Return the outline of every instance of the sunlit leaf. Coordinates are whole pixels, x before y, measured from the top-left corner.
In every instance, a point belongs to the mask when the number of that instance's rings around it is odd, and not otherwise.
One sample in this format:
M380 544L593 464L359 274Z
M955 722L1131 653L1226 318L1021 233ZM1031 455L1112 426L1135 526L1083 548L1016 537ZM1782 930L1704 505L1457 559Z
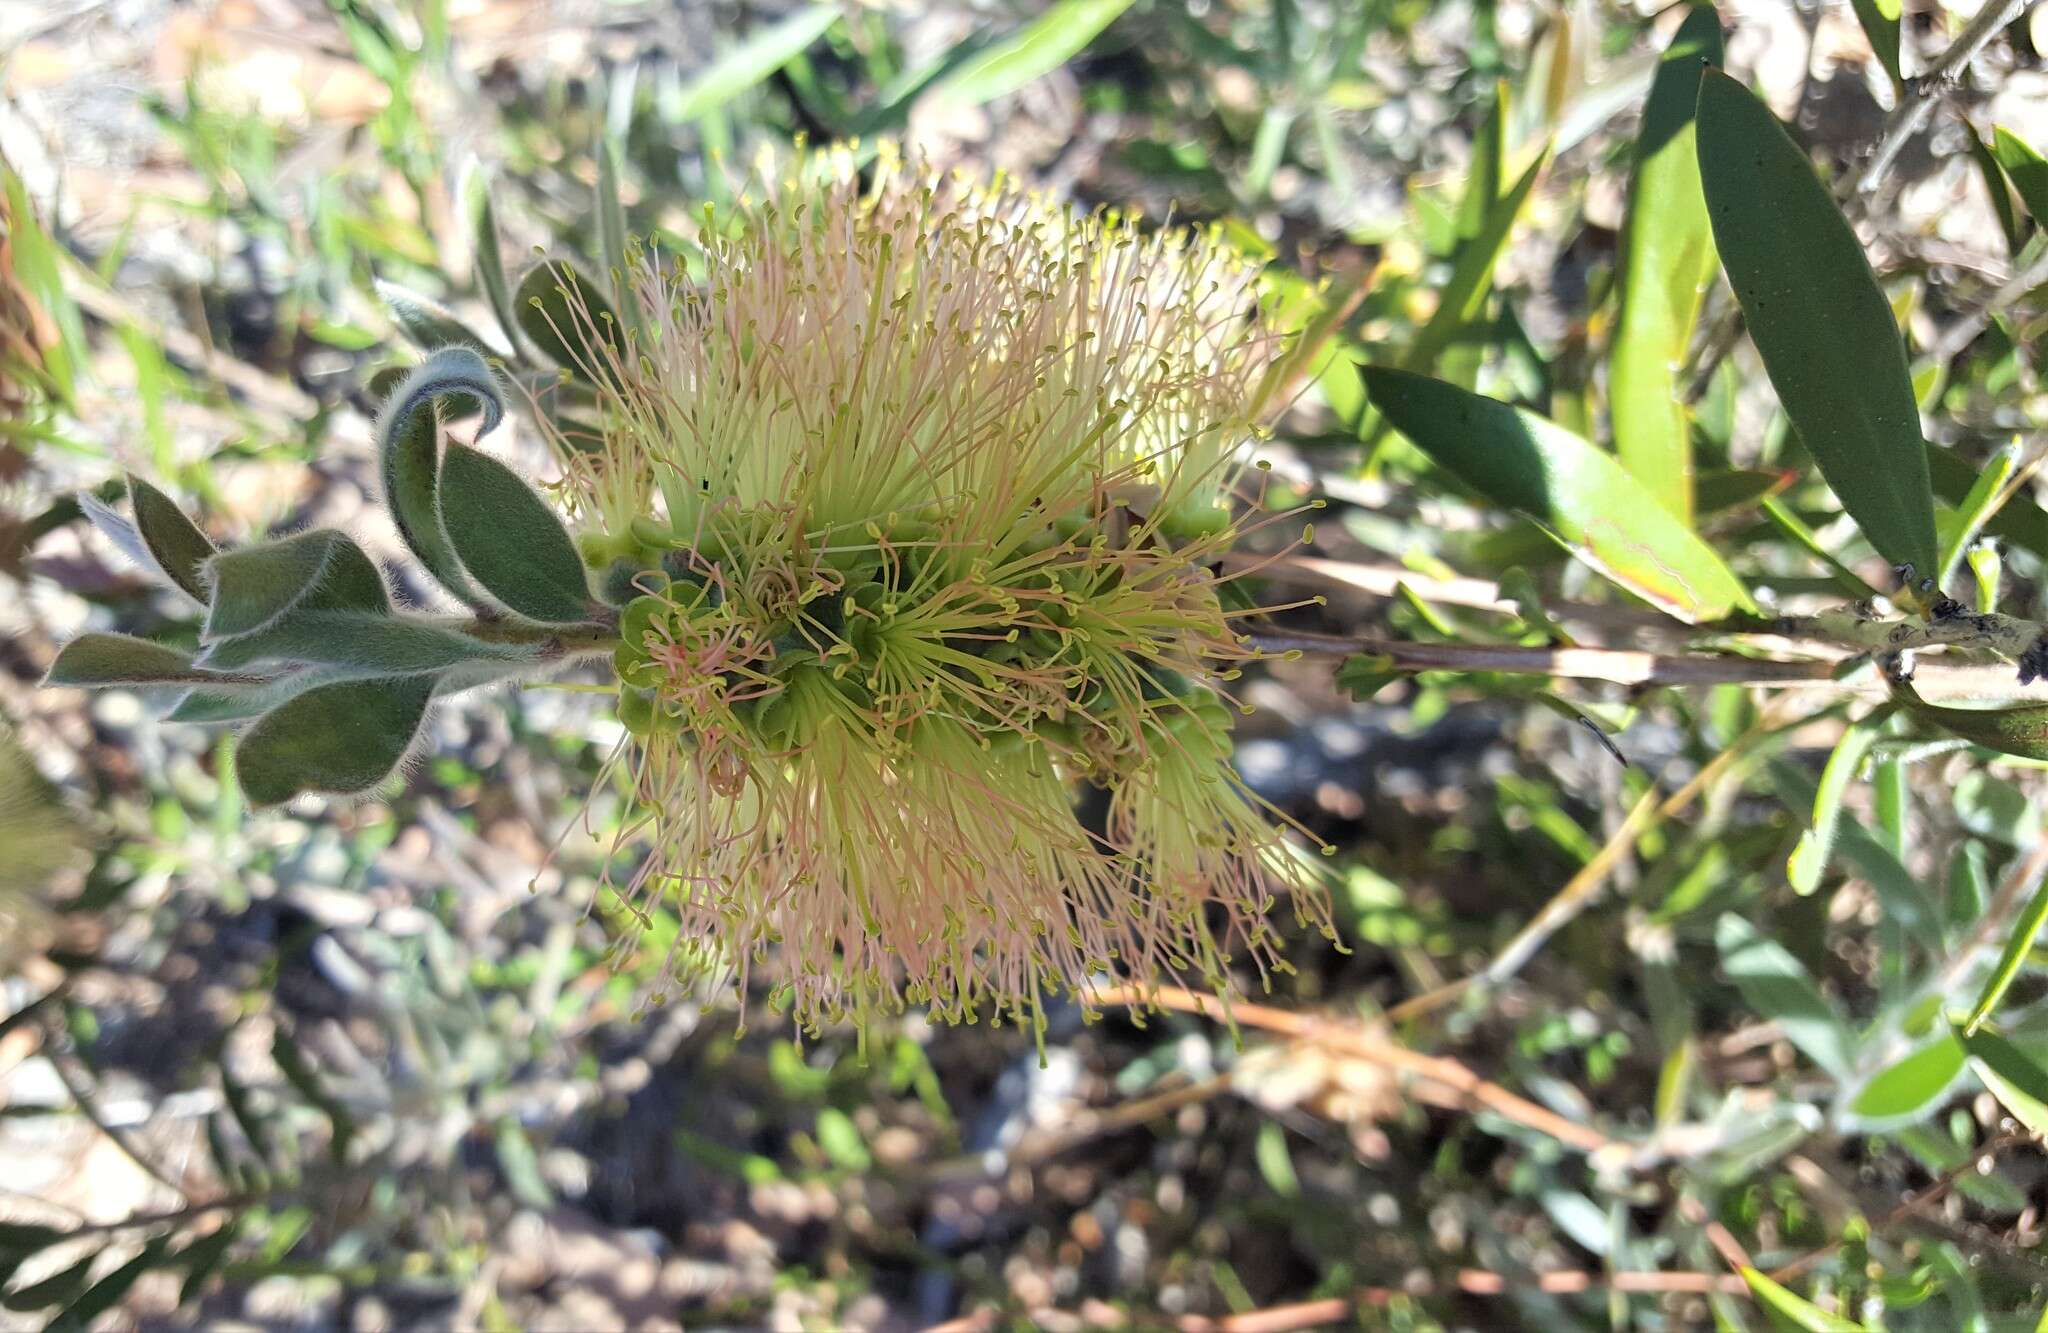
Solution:
M840 5L827 3L809 6L756 33L718 56L679 93L673 112L679 119L692 120L725 106L737 96L770 77L807 48L837 22L844 11Z
M443 458L440 497L441 518L451 544L464 569L493 597L522 616L544 623L573 623L589 619L592 601L581 557L559 518L521 477L489 456L460 444L449 444Z
M1716 936L1723 968L1745 1000L1763 1016L1779 1023L1787 1040L1834 1077L1845 1078L1854 1067L1855 1039L1839 1013L1822 995L1804 966L1777 941L1759 933L1753 924L1734 914L1725 914L1717 921Z
M1078 54L1131 5L1131 0L1060 0L1014 34L991 45L947 75L933 90L936 97L955 104L976 105L1007 95L1057 69Z

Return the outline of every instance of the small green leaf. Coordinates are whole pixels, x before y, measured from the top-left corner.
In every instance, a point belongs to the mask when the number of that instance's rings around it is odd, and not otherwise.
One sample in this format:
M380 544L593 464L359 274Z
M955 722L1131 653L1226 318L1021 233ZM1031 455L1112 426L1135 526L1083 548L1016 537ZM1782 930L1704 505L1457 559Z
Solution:
M2022 489L2014 494L1985 522L1983 531L1987 534L2048 557L2048 513ZM1937 496L1952 505L1962 506L1982 474L1952 450L1930 443L1925 452Z
M1952 515L1938 516L1938 530L1943 545L1937 584L1945 586L1961 564L1966 550L2006 500L2006 486L2019 465L2020 451L2016 443L1997 449Z
M589 619L592 602L582 561L569 534L539 495L519 476L493 458L468 447L450 443L444 456L440 502L443 525L463 566L494 598L524 617L544 623L575 623Z
M284 673L263 685L231 690L221 690L202 687L191 690L165 715L165 721L205 725L248 721L259 717L309 689L350 677L344 672L307 669Z
M2027 227L2014 203L2013 193L2004 170L1989 146L1972 134L1969 141L1972 158L1978 169L2005 238L2009 255L2017 259L2026 242Z
M1948 733L1989 750L2031 760L2048 760L2048 704L2025 704L1999 708L1959 708L1927 704L1908 690L1900 695L1911 715Z
M423 351L432 352L447 347L462 347L484 355L496 354L480 337L440 304L397 283L376 279L373 287L406 338Z
M1740 1273L1762 1305L1780 1327L1800 1333L1867 1333L1863 1325L1827 1311L1799 1296L1752 1266L1742 1266Z
M862 1174L872 1168L872 1158L859 1129L845 1112L833 1107L826 1107L819 1111L817 1119L817 1135L820 1146L837 1167Z
M2048 159L2026 142L2002 127L1995 127L1991 155L2003 169L2023 204L2037 223L2048 227Z
M76 637L60 651L45 680L46 685L81 687L205 685L214 689L267 684L266 678L198 667L187 653L150 641L119 634L92 632Z
M1944 1032L1930 1042L1907 1053L1867 1082L1850 1103L1850 1113L1865 1123L1901 1120L1931 1111L1963 1071L1967 1053L1951 1034Z
M539 1157L530 1138L515 1119L504 1117L499 1120L494 1136L494 1146L499 1168L512 1196L520 1203L531 1208L544 1209L553 1205L553 1197L543 1175Z
M204 605L209 593L203 577L203 565L217 552L213 543L173 501L157 488L131 475L127 481L135 518L135 528L155 565L179 588Z
M767 79L804 51L838 21L843 11L840 5L826 3L807 7L758 32L716 57L707 68L681 90L670 113L680 120L694 120L723 108L736 97Z
M1531 164L1513 188L1493 205L1480 235L1459 247L1457 262L1439 297L1436 310L1400 359L1402 369L1417 371L1428 369L1451 342L1482 313L1491 287L1492 275L1516 222L1548 160L1547 153Z
M463 184L464 198L472 229L478 284L484 291L516 361L523 358L520 327L503 261L502 245L490 196L490 180L480 163L470 160Z
M1298 1198L1301 1193L1301 1185L1289 1151L1283 1126L1272 1120L1261 1121L1255 1144L1255 1160L1263 1179L1276 1196L1285 1199Z
M1387 420L1433 459L1490 500L1541 523L1580 558L1635 594L1689 621L1710 620L1753 605L1745 589L1711 548L1668 512L1610 456L1577 435L1535 415L1439 381L1400 371L1367 367L1361 370L1371 401Z
M2048 1073L2011 1042L1987 1030L1965 1033L1957 1028L1957 1035L1970 1056L1972 1068L2008 1113L2034 1134L2048 1134Z
M1724 969L1746 1001L1764 1017L1778 1022L1789 1041L1836 1079L1845 1079L1854 1066L1854 1038L1839 1014L1820 992L1803 965L1789 951L1739 916L1725 913L1717 922L1716 939Z
M1813 809L1811 827L1802 834L1787 863L1787 874L1793 890L1802 895L1811 894L1817 889L1832 852L1842 803L1890 712L1888 708L1847 727L1822 772Z
M351 796L376 788L399 766L424 721L437 681L430 675L342 682L310 689L265 715L242 739L236 753L237 774L244 793L257 805L278 805L308 791Z
M210 643L266 629L297 608L389 611L389 596L377 567L354 541L334 529L316 529L288 538L225 552L215 557L206 568L214 593L203 638Z
M974 106L1008 95L1061 67L1083 50L1131 5L1131 0L1059 0L1035 20L974 56L934 86L936 99L955 105Z
M2014 982L2048 919L2048 879L2043 880L2008 938L1996 965L1988 977L1976 1003L1965 1021L1964 1032L1967 1037L1976 1035Z
M1933 503L1917 407L1900 334L1856 236L1817 178L1806 156L1767 108L1738 82L1712 70L1702 78L1697 115L1698 154L1714 239L1758 350L1788 418L1845 509L1891 564L1910 564L1923 577L1933 577L1938 557Z
M1691 431L1679 374L1716 263L1695 150L1694 112L1703 64L1720 64L1722 41L1718 15L1711 6L1693 7L1664 53L1651 88L1634 152L1635 170L1624 234L1620 300L1610 364L1610 409L1616 449L1625 466L1676 516L1690 524L1694 512Z
M628 357L624 328L601 290L572 266L563 261L546 261L535 267L520 282L514 305L520 326L529 340L556 364L591 384L617 384Z

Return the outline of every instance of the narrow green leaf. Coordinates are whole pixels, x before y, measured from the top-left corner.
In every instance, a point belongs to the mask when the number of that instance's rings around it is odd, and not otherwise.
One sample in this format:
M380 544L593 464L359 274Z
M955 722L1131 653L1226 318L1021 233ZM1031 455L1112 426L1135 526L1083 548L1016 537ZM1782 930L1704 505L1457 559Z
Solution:
M466 348L484 356L496 354L483 339L440 304L395 282L378 279L372 285L406 338L422 351L432 352L447 347Z
M1864 1123L1897 1121L1931 1112L1962 1072L1967 1054L1962 1046L1950 1033L1943 1032L1930 1042L1907 1053L1867 1082L1849 1104L1850 1113Z
M2023 490L2016 493L1985 523L1983 530L1986 534L2025 548L2040 555L2048 556L2048 513ZM1962 506L1981 474L1952 450L1930 443L1925 451L1937 496L1952 505Z
M204 605L209 593L202 574L205 562L217 553L214 544L166 494L131 474L127 480L137 533L154 563L173 584Z
M1294 1167L1283 1127L1276 1121L1268 1119L1261 1122L1255 1142L1255 1161L1265 1182L1275 1195L1283 1199L1299 1198L1302 1190L1298 1175Z
M628 357L623 326L600 289L572 266L562 261L544 261L521 279L515 300L516 315L527 338L553 362L590 384L617 384Z
M1778 1021L1788 1041L1834 1077L1844 1080L1854 1067L1855 1039L1835 1008L1825 999L1800 961L1776 941L1759 933L1748 921L1731 913L1718 918L1716 936L1724 970L1747 1002L1766 1018Z
M1821 563L1837 586L1847 596L1858 599L1879 595L1879 591L1841 561L1835 552L1796 514L1775 495L1760 501L1760 507L1767 519L1795 544Z
M472 160L468 166L463 188L475 249L477 278L487 297L515 360L523 359L524 352L510 284L504 266L501 240L490 195L490 181L481 164Z
M21 178L4 163L0 163L0 191L5 197L8 234L15 279L52 321L59 335L52 345L41 349L41 359L52 386L65 403L74 402L77 376L88 350L83 322L76 304L65 285L64 267L68 260L60 243L40 224Z
M1901 13L1900 0L1851 0L1853 11L1895 89L1903 86L1900 31Z
M2014 203L2013 193L2004 170L1989 146L1972 134L1969 141L1972 158L1977 167L2006 241L2009 255L2017 259L2026 242L2027 227Z
M1903 342L1857 238L1815 175L1807 157L1767 108L1740 83L1711 70L1702 78L1697 115L1698 156L1714 239L1752 336L1788 418L1844 507L1885 559L1931 577L1938 559L1933 504L1919 419Z
M1471 241L1482 235L1502 191L1507 174L1507 124L1510 112L1510 91L1505 79L1495 82L1493 101L1487 117L1474 137L1469 174L1456 212L1455 233L1460 241Z
M2026 142L2002 127L1995 127L1990 153L2005 172L2020 200L2037 223L2048 227L2048 159Z
M1667 511L1609 455L1573 433L1535 415L1436 380L1400 371L1368 367L1361 370L1370 400L1387 420L1433 459L1490 500L1541 523L1580 558L1632 592L1682 618L1708 621L1753 605L1745 589L1711 548Z
M1957 1028L1957 1035L1970 1056L1972 1068L2008 1113L2035 1134L2048 1134L2048 1073L2008 1040L1987 1030L1965 1033Z
M1524 206L1548 161L1547 152L1532 163L1513 188L1495 203L1479 236L1461 247L1451 275L1440 295L1436 310L1401 358L1401 368L1414 371L1427 369L1462 330L1479 317L1491 288L1492 273Z
M935 96L954 105L978 105L1009 94L1059 68L1083 50L1131 5L1131 0L1059 0L1035 20L963 64L934 87Z
M543 1209L552 1206L553 1198L542 1173L539 1159L531 1140L516 1120L506 1117L499 1120L494 1137L494 1147L500 1170L513 1197L527 1207Z
M1976 1035L2016 979L2044 925L2048 923L2048 879L2044 879L2016 924L1964 1025L1965 1036Z
M582 561L569 534L539 495L519 476L493 458L469 447L450 443L444 455L440 503L443 525L463 566L493 597L522 616L544 623L575 623L589 619L592 601Z
M1864 759L1879 736L1882 723L1890 714L1888 707L1847 727L1822 772L1812 812L1812 825L1803 833L1788 860L1787 875L1793 889L1802 896L1816 891L1833 849L1843 801L1861 769Z
M204 685L220 689L266 684L265 677L238 674L196 666L189 654L154 642L119 634L90 632L73 639L60 652L44 681L46 685L79 687Z
M413 369L389 395L377 426L381 476L388 508L408 548L435 579L462 601L476 607L487 600L464 573L441 525L438 502L440 479L440 405L446 402L452 414L479 403L484 413L478 436L490 433L503 417L503 402L491 368L469 348L447 348Z
M1863 1325L1824 1310L1789 1290L1754 1267L1744 1266L1739 1270L1758 1300L1782 1327L1804 1333L1867 1333Z
M308 791L351 796L377 787L398 767L423 724L436 682L432 675L341 682L308 690L263 717L243 738L236 753L238 777L244 793L257 805L278 805Z
M1634 173L1624 234L1619 309L1610 360L1610 411L1617 452L1625 465L1674 515L1691 524L1694 506L1691 430L1679 375L1716 264L1695 146L1694 114L1703 64L1720 64L1722 43L1718 15L1710 5L1693 8L1662 56L1649 96L1634 151Z
M754 34L722 54L678 93L671 113L679 119L694 120L726 106L735 97L769 78L800 54L837 22L843 10L839 5L826 3L809 6Z
M202 638L213 642L266 629L295 609L389 611L390 600L377 567L353 540L334 529L315 529L289 538L224 552L206 566L214 594Z
M1945 586L1961 564L1964 552L2001 506L2006 485L2017 469L2021 452L2015 442L1996 451L1947 522L1937 521L1943 548L1937 584Z
M2048 704L2026 704L1997 708L1960 708L1928 704L1908 690L1899 694L1912 716L1980 747L2016 757L2034 760L2048 760Z

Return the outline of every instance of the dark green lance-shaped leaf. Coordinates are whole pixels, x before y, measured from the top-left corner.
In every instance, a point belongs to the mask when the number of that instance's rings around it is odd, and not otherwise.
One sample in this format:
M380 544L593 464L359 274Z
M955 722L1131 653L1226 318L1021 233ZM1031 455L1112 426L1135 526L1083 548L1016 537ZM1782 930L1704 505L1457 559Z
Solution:
M2037 223L2048 226L2048 159L2026 142L2002 127L1994 128L1994 137L1990 152L2003 169L2020 199Z
M308 792L351 796L376 788L399 766L423 723L437 681L430 675L346 681L309 690L264 716L242 739L236 753L237 774L244 793L256 805L276 805Z
M1581 558L1625 588L1682 618L1707 621L1753 605L1746 591L1715 552L1660 504L1612 457L1566 429L1527 412L1433 379L1396 370L1365 368L1361 371L1372 403L1390 423L1438 463L1493 502L1539 522Z
M523 359L524 352L510 284L504 267L501 241L490 196L490 179L479 163L471 161L463 185L465 205L469 215L475 250L478 284L485 292L516 361Z
M1721 63L1721 35L1718 16L1712 7L1694 8L1663 54L1649 95L1634 152L1635 171L1625 227L1619 310L1610 363L1610 409L1616 448L1625 466L1675 515L1690 524L1694 507L1691 436L1679 374L1716 261L1695 149L1694 112L1703 64Z
M389 611L390 598L376 565L351 538L333 529L318 529L280 540L221 553L206 566L214 594L203 636L210 643L268 628L296 609Z
M1768 1311L1774 1326L1799 1333L1867 1333L1864 1325L1825 1310L1786 1288L1754 1267L1743 1266L1740 1272L1759 1302Z
M1059 0L1036 19L959 67L936 86L934 97L956 105L978 105L1009 94L1055 70L1080 53L1130 5L1132 0Z
M1874 1122L1898 1122L1930 1112L1961 1074L1967 1053L1951 1033L1944 1030L1930 1041L1906 1053L1863 1085L1849 1102L1849 1113L1866 1129Z
M432 300L399 284L379 279L373 285L404 336L421 350L431 352L446 347L463 347L482 354L494 354L485 342L448 310Z
M398 675L450 669L474 663L532 660L537 650L529 645L488 643L422 619L364 611L303 609L293 611L268 628L214 645L201 661L204 666L231 670L266 661L305 663L349 669L358 674Z
M2011 1042L1987 1029L1965 1034L1959 1027L1955 1032L1970 1056L1972 1068L2008 1113L2035 1134L2048 1133L2048 1073Z
M213 543L165 493L132 475L127 480L136 530L155 565L179 588L204 605L209 594L202 574L205 562L217 553Z
M1854 1067L1855 1039L1840 1015L1818 990L1804 966L1779 943L1759 933L1749 921L1727 913L1717 921L1716 936L1724 970L1747 1002L1766 1018L1777 1021L1789 1041L1823 1069L1840 1080Z
M1965 1035L1975 1035L1994 1011L2018 975L2048 919L2048 879L2043 880L2011 932L1998 959L1964 1025Z
M179 1305L187 1304L202 1292L207 1282L225 1261L239 1230L240 1218L230 1217L216 1230L187 1244L173 1259L185 1274L179 1293Z
M2023 489L2013 493L1983 526L1984 533L2048 557L2048 513ZM1959 506L1965 502L1981 474L1966 461L1947 448L1930 443L1925 451L1936 494L1949 504Z
M520 282L515 300L516 315L527 338L556 364L594 385L617 384L628 356L623 326L599 287L566 262L546 261L533 268Z
M80 635L65 646L52 665L44 683L49 685L82 687L203 685L218 689L265 684L265 678L196 666L188 654L164 645L125 635L93 632Z
M458 444L449 444L443 463L440 500L443 525L463 566L490 595L518 614L542 623L575 623L588 619L592 608L583 563L568 533L540 496L518 475L488 455Z
M823 3L807 7L749 36L746 40L719 55L679 93L668 113L681 120L693 120L723 107L735 97L769 78L799 55L838 20L844 11L838 4Z
M1767 108L1738 82L1711 70L1702 77L1697 116L1698 155L1715 243L1761 357L1788 417L1844 507L1885 559L1931 577L1938 557L1933 504L1920 423L1903 344L1888 303L1853 232L1813 172L1807 157Z
M480 355L467 348L446 348L421 363L391 392L377 426L382 479L388 507L407 547L445 588L469 605L482 605L486 599L464 573L444 530L439 510L441 405L456 413L480 403L485 416L478 435L488 434L501 421L504 409L495 376Z

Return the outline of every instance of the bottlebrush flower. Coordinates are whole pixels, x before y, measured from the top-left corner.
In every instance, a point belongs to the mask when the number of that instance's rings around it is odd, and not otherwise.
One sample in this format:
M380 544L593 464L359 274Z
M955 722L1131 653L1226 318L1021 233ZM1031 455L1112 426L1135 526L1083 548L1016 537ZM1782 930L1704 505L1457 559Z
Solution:
M587 554L639 573L617 660L641 817L626 833L653 845L623 896L667 900L689 933L725 943L741 974L779 945L796 1018L808 1026L923 1003L941 1020L1032 1017L1046 985L1086 995L1094 978L1193 974L1224 988L1232 962L1283 967L1264 917L1282 892L1327 934L1327 914L1311 877L1231 767L1226 683L1252 653L1214 568L1242 531L1229 505L1279 347L1258 316L1254 270L1202 235L1075 211L999 180L985 186L916 169L884 154L864 187L844 154L805 157L728 215L707 214L702 252L686 263L635 257L637 308L620 321L566 279L557 332L598 388L604 428L595 448L565 449ZM1082 783L1106 789L1108 815L1095 826L1075 813Z

